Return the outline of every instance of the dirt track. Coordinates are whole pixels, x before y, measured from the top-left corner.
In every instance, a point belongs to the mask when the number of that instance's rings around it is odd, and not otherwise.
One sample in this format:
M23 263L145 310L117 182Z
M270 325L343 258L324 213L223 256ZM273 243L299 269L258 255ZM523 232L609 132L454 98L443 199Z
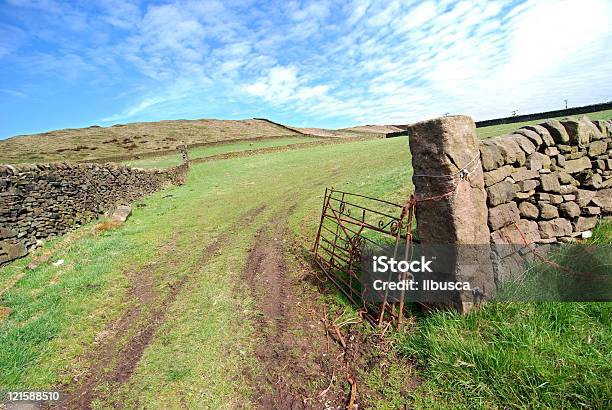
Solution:
M243 283L237 285L237 292L248 291L256 304L257 313L248 318L254 325L258 339L254 351L258 366L250 372L249 379L253 393L251 400L256 407L263 409L331 409L346 408L350 403L359 404L363 395L368 393L357 372L361 367L377 365L379 359L371 354L376 342L366 340L360 332L349 327L335 329L333 308L324 301L322 293L331 290L317 279L317 274L288 230L285 220L270 220L257 231L242 273ZM158 259L137 272L125 272L130 280L129 303L125 312L96 337L96 348L83 358L88 364L86 373L61 389L69 393L68 399L62 403L62 408L91 408L96 400L120 408L122 403L116 403L105 393L129 381L145 351L155 338L158 328L165 322L168 308L190 280L189 275L178 277L161 292L154 282L155 273L178 261L183 256L175 249L182 232L177 232L158 251ZM213 256L224 250L224 246L232 242L226 234L222 234L208 243L201 252L197 265L202 266ZM234 228L250 226L266 208L264 206L247 211L240 220L233 224Z

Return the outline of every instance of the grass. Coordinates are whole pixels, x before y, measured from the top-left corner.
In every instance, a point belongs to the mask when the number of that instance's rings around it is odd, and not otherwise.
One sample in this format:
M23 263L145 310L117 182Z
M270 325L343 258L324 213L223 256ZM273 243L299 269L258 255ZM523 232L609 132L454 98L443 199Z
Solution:
M190 159L196 159L234 152L246 151L264 148L277 147L316 141L322 140L317 138L302 136L296 136L294 137L281 137L270 139L253 141L230 142L223 144L216 144L208 146L194 147L189 150ZM174 166L180 164L181 160L177 154L146 158L136 160L126 161L125 164L133 167L150 168L161 168Z
M610 408L612 404L612 303L542 302L493 302L476 312L463 316L448 312L440 312L421 317L412 333L398 336L399 351L405 355L414 358L420 363L420 376L425 381L412 395L412 405L416 408L446 408L450 409L475 408ZM599 226L595 232L593 243L612 244L611 224Z
M477 128L477 134L480 139L483 139L501 135L508 134L524 126L538 124L546 121L544 118L539 120L529 121L497 125L479 128ZM612 119L612 110L606 110L584 114L592 120L605 120ZM566 116L561 117L554 117L557 119L566 118ZM578 115L579 117L583 115Z
M64 384L88 367L85 353L96 349L95 341L107 325L129 308L129 273L153 269L155 289L164 295L183 276L189 279L176 300L167 306L168 315L126 384L100 386L107 394L95 404L97 408L109 408L121 403L128 407L181 407L222 408L249 407L251 394L245 372L265 372L251 357L258 339L250 322L244 320L254 308L252 299L235 288L258 229L284 215L305 254L312 243L319 218L324 189L328 186L403 203L412 190L410 156L406 137L325 146L194 164L186 184L150 196L135 207L132 217L121 228L93 234L92 225L79 229L80 238L57 247L59 239L49 242L38 253L58 247L50 260L29 272L0 298L0 306L11 308L9 316L0 323L0 388L21 389ZM392 349L379 355L390 355L384 370L362 366L364 384L380 396L365 399L364 408L396 408L406 404L416 408L452 408L609 407L612 353L611 308L609 304L581 303L550 303L544 304L492 303L482 310L466 316L442 312L420 317L410 331L392 336ZM0 270L0 290L20 276L33 255ZM416 358L422 384L414 391L406 386L413 377L410 366L396 365ZM246 213L265 204L266 208L250 225L237 224ZM201 258L209 245L221 237L221 245L211 258ZM609 225L596 230L595 241L609 241ZM51 264L60 258L67 261L61 266ZM337 295L338 305L347 303Z
M88 363L82 354L95 348L96 335L130 306L127 297L129 272L141 272L154 261L155 285L159 292L166 292L170 283L187 274L190 279L178 298L169 306L167 319L144 354L129 382L122 386L101 386L111 394L96 405L102 408L121 402L129 406L230 408L249 401L250 392L243 373L245 368L260 371L250 357L258 337L237 312L247 312L253 307L249 298L234 291L257 229L279 215L287 215L291 228L305 248L309 247L315 231L324 188L329 185L396 199L405 197L409 191L410 159L406 137L326 146L193 165L187 184L144 199L125 226L98 235L88 234L58 250L49 261L26 275L0 299L0 305L11 308L11 314L0 326L0 388L47 387L64 383L82 372ZM8 283L22 272L31 260L30 256L0 270L0 283ZM234 225L247 211L265 204L267 208L251 226ZM202 262L199 256L213 239L224 236L223 244L214 257ZM174 236L179 238L175 250L163 251ZM65 259L65 265L52 266L57 259ZM54 245L52 241L38 252L44 252Z
M0 163L14 163L67 161L87 160L128 155L137 155L149 152L174 150L177 145L214 142L266 137L289 136L300 136L301 134L262 120L224 120L203 119L199 120L182 120L141 123L121 124L109 127L92 126L87 128L57 130L39 134L13 137L5 140L0 140Z

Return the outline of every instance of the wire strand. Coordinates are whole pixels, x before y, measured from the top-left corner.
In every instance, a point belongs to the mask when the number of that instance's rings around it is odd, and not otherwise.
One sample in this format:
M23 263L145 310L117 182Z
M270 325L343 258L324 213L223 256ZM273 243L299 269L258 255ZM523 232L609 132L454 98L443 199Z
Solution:
M478 154L471 160L455 173L444 175L440 175L418 174L413 174L413 177L421 177L442 178L451 178L459 174L465 170L475 161L480 159L480 152L478 152ZM468 174L472 172L473 172L473 170L468 173Z

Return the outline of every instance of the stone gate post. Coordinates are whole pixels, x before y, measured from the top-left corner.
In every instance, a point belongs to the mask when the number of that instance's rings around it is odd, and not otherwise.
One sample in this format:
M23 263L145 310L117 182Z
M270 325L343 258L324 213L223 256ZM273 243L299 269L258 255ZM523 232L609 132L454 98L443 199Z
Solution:
M467 312L482 300L491 297L495 291L494 275L488 250L490 239L490 232L487 224L488 214L484 184L483 171L480 161L480 154L475 125L469 116L449 116L413 124L408 129L410 149L412 154L413 180L417 202L416 209L417 233L423 245L457 245L452 280L470 282L472 291L459 291L452 303L460 312Z

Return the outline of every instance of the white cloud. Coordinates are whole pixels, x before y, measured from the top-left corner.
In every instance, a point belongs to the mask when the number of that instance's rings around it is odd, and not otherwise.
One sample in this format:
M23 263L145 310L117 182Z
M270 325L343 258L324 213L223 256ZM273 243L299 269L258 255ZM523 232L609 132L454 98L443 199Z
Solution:
M507 114L514 109L524 112L560 107L565 97L574 105L612 99L612 25L612 3L606 0L525 1L517 5L499 1L400 1L281 1L263 4L247 1L209 1L181 0L147 4L102 0L91 10L81 3L70 4L48 0L9 0L9 6L20 23L0 25L0 59L31 73L32 81L55 74L62 81L96 81L125 88L124 105L104 121L140 119L191 113L206 115L212 105L239 104L247 112L264 109L311 121L314 126L333 122L348 125L352 123L409 122L450 112L471 114L479 119ZM55 44L50 50L26 52L27 43ZM48 15L28 19L26 12L46 9Z

